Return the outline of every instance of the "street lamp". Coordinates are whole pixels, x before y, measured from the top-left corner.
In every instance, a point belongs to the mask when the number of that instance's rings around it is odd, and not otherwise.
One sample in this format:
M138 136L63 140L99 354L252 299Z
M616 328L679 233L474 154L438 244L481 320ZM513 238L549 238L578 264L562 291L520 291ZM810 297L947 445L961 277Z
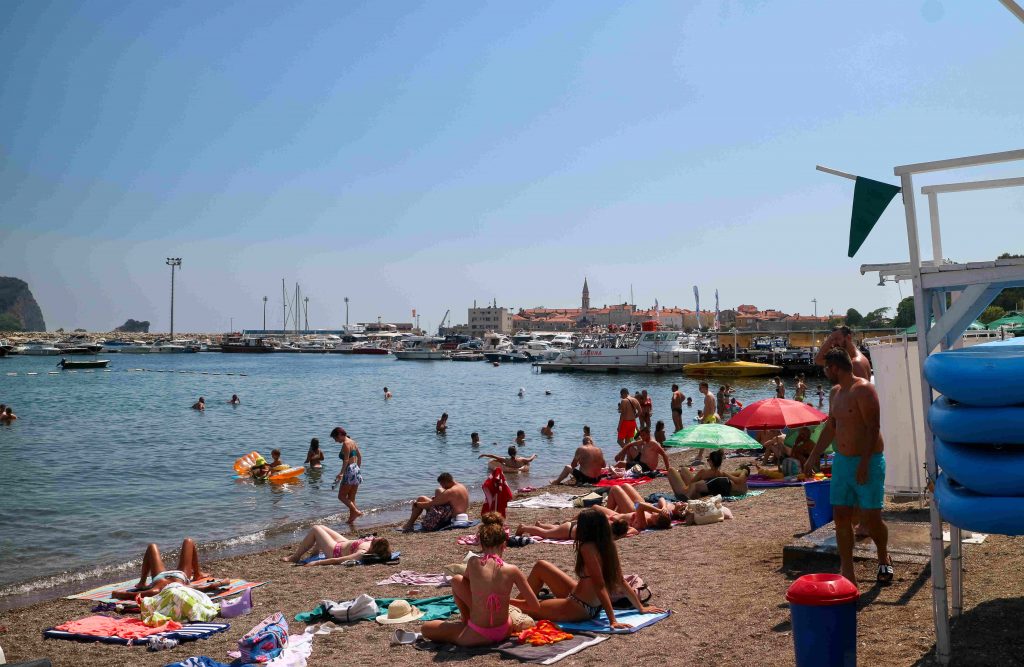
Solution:
M171 267L171 294L170 317L170 337L172 341L174 337L174 287L175 269L181 266L182 260L181 258L167 258L165 263Z
M268 296L263 296L262 300L263 302L263 333L266 333L266 309L268 300Z

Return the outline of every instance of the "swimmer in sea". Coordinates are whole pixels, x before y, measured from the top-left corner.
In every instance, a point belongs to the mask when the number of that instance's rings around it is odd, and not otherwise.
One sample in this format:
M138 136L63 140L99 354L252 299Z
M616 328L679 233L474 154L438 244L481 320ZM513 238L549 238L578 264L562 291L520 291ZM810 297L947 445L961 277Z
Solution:
M509 446L507 458L491 454L482 454L477 458L487 458L492 460L488 464L488 469L492 470L496 467L500 466L504 472L513 473L528 472L530 464L538 456L535 454L529 457L517 457L517 450L515 446Z
M441 415L441 417L436 423L436 433L443 435L446 434L447 426L448 415L446 412Z
M304 464L308 465L312 468L321 468L324 457L324 453L319 447L319 442L318 438L312 438L310 444Z
M205 400L203 397L199 397L198 401L192 405L192 409L200 411L205 411Z
M525 431L522 430L518 430L516 435L515 444L518 447L524 446L526 443L525 435Z
M472 432L471 435L471 447L480 447L480 437L478 432Z
M553 428L555 424L555 420L549 419L546 426L542 427L540 431L542 435L549 438L553 436Z
M384 387L383 390L383 396L385 400L388 400L392 398L392 394L389 390L388 387Z
M521 398L525 396L525 388L521 387L520 387L517 395Z
M237 394L233 394L231 398L228 402L229 404L234 405L238 405L240 404L240 400Z
M12 407L6 407L2 414L0 417L0 421L5 424L9 424L18 418L12 411Z

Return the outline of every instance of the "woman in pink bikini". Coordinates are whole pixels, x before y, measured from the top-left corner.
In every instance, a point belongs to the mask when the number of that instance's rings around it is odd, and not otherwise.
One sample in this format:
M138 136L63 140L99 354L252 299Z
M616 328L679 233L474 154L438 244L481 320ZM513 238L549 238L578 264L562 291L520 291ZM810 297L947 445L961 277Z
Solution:
M281 558L283 562L299 563L305 554L315 549L328 557L307 564L309 565L331 565L362 558L368 555L374 556L386 563L391 557L391 551L388 539L372 537L349 539L329 528L317 525L313 526L291 555Z
M523 597L521 605L526 611L536 613L540 608L536 596L519 568L504 562L501 557L507 541L502 516L497 513L485 513L478 531L478 539L483 552L482 556L469 558L465 574L453 577L452 584L455 601L461 612L463 622L429 621L422 626L423 637L430 640L469 647L488 646L501 642L509 636L510 622L508 615L512 589L514 585Z

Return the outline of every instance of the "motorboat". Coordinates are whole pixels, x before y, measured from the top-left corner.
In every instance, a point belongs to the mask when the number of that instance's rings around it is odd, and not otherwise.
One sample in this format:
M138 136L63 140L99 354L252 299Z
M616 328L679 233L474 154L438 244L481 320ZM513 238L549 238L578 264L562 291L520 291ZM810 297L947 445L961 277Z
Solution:
M273 353L278 351L269 339L260 337L244 338L237 335L233 337L226 337L221 344L221 352L228 353Z
M734 360L736 361L716 361L685 364L682 371L687 375L695 377L725 377L729 378L744 377L752 377L768 375L777 375L782 371L782 367L769 364Z
M426 336L414 336L404 339L401 349L394 351L395 358L402 360L450 360L451 351L438 348L445 339Z
M694 347L695 343L690 335L680 331L647 331L603 334L584 338L579 345L571 349L562 351L556 359L535 364L542 370L585 370L600 371L633 370L646 371L679 369L685 364L699 362L699 353Z
M130 344L126 345L120 347L120 352L124 354L150 354L153 350L153 346L143 341L131 341Z
M97 360L77 361L66 359L62 359L58 366L63 369L67 370L88 369L95 369L106 368L110 362L109 360Z
M525 353L531 361L549 361L557 358L561 355L561 350L557 349L547 342L539 340L532 340L516 348Z
M508 348L510 349L486 351L483 354L487 361L503 363L520 363L534 361L526 351L522 349Z
M57 342L53 345L62 350L62 354L74 354L78 355L95 354L99 354L103 348L102 344L84 335L76 335Z
M461 350L452 354L451 359L453 361L464 361L468 362L479 361L484 361L486 358L484 354L473 350Z
M135 344L132 340L117 339L115 340L107 340L101 341L101 352L106 353L120 353L124 348Z
M184 353L192 351L184 345L172 342L163 341L155 343L152 347L152 352L154 353L169 354Z
M390 354L390 350L384 347L379 343L364 343L353 347L350 352L355 355L386 355Z
M47 341L39 340L34 340L26 342L19 353L29 356L56 356L62 354L61 350Z

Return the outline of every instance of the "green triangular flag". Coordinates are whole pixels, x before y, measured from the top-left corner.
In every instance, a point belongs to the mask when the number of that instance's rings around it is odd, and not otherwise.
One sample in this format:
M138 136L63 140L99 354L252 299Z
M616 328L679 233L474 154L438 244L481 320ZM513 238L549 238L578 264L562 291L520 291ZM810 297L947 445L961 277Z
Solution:
M888 205L894 197L900 191L899 187L886 183L876 181L858 176L856 180L850 230L848 257L853 257L859 249Z

